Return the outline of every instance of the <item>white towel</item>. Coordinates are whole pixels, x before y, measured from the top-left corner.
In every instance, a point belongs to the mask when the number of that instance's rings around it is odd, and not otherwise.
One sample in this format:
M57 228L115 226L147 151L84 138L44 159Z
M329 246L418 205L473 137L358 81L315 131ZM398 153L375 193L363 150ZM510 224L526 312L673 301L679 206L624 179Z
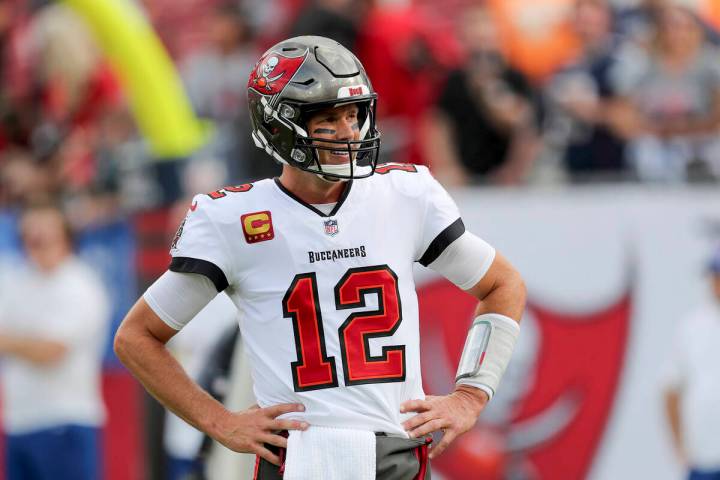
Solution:
M305 431L293 430L289 432L287 453L283 480L374 480L376 471L376 440L374 432L348 429L312 426Z

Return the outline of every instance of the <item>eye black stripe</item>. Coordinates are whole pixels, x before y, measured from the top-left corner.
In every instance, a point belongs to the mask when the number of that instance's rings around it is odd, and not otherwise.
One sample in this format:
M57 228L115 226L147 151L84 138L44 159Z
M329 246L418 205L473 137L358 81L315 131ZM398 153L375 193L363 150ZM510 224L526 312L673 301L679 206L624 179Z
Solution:
M331 129L325 128L318 128L314 130L313 133L318 134L328 134L332 135L336 134L336 131Z

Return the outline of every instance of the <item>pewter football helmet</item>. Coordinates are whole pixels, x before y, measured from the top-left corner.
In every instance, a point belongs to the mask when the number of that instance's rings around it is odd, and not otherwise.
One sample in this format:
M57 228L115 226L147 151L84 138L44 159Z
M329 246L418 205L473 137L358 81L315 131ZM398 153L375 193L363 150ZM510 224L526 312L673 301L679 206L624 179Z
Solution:
M251 73L248 82L248 98L254 144L280 163L293 166L309 172L336 179L362 178L373 175L379 154L380 135L375 126L376 95L361 63L350 51L335 41L320 36L300 36L280 42L263 54ZM330 140L311 137L306 130L306 122L310 114L318 110L352 103L358 105L359 140ZM351 160L345 172L324 168L319 159L318 150L347 151Z

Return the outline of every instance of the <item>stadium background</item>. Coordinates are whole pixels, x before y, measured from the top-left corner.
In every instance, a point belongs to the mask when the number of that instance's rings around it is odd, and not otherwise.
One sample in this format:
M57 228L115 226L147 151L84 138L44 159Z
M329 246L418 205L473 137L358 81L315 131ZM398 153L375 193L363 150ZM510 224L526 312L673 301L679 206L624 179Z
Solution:
M480 425L434 465L438 478L501 478L510 472L522 478L556 479L681 478L662 413L660 375L677 318L704 298L703 264L720 238L720 198L715 177L709 174L693 181L641 182L625 169L576 180L558 160L560 153L549 145L552 135L543 131L543 144L528 175L505 182L491 176L470 178L463 186L450 185L469 227L502 250L520 270L528 282L530 301L522 343L502 392ZM205 114L192 106L176 76L210 42L206 19L222 4L219 0L69 1L63 4L89 29L90 37L68 46L79 49L45 54L78 56L94 37L101 53L82 88L91 89L85 110L68 120L63 101L53 97L52 78L43 77L29 44L39 17L46 21L58 4L44 1L2 0L0 6L3 47L0 148L0 254L21 255L15 225L18 211L33 189L52 191L68 209L78 230L80 254L100 271L112 294L114 327L144 288L168 266L168 244L187 205L186 195L274 173L270 162L248 152L239 168L222 164L216 151L207 152L227 118L197 119ZM422 1L352 1L345 10L358 17L356 46L380 96L380 126L390 160L434 164L421 148L422 116L432 107L448 71L464 63L463 48L457 37L457 22L473 3L468 0ZM103 387L110 416L103 436L107 479L163 478L162 410L146 396L111 353L109 338ZM486 4L503 38L503 53L541 95L555 73L577 55L577 41L569 23L573 0L487 0ZM464 333L447 325L471 315L468 301L425 271L418 271L423 329L423 365L428 393L447 391ZM237 2L254 32L242 48L254 55L292 31L311 6L302 0L249 1ZM684 1L711 26L720 26L720 1ZM634 7L633 2L615 2L618 12Z

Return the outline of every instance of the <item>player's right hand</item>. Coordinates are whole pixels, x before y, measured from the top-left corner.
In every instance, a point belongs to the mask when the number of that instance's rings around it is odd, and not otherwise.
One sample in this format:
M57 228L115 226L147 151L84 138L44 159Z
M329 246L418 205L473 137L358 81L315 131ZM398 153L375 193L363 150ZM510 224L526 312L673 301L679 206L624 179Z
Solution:
M305 430L310 426L307 422L295 420L287 420L275 418L281 415L294 412L303 412L306 408L301 404L291 403L293 404L280 404L265 408L261 408L256 405L246 410L237 412L229 412L220 428L221 432L217 440L231 450L242 453L253 453L276 465L280 465L279 457L266 448L265 444L272 445L283 448L287 448L287 439L275 432L286 430Z

